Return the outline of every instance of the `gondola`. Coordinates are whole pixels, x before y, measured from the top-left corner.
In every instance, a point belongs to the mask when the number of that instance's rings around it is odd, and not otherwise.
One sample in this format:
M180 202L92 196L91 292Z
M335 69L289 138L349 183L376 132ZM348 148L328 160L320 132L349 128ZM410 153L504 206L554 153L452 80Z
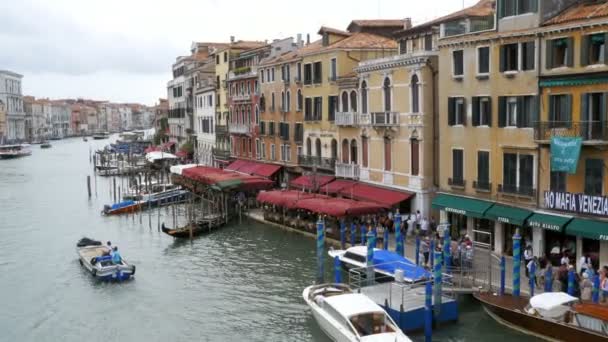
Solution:
M161 228L164 233L175 238L190 238L192 230L192 237L200 235L204 233L209 233L224 224L221 215L210 215L194 223L190 223L183 227L175 228L167 228L163 222Z

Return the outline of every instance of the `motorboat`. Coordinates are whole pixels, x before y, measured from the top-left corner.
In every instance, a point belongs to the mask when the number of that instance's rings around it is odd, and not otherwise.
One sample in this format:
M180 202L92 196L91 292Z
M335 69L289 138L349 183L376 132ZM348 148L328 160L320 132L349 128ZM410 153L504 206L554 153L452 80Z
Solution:
M399 280L408 283L414 283L426 281L432 277L432 274L423 267L417 265L412 261L402 256L397 253L382 249L374 248L373 264L374 266L375 279L380 282L393 281L397 273L399 273ZM362 275L366 274L364 270L367 266L367 246L354 246L344 250L338 250L330 249L328 253L331 258L338 257L344 269L356 271L358 269L362 271ZM400 278L403 274L403 279Z
M121 197L126 200L142 200L143 196L151 193L156 193L160 192L179 188L179 186L171 183L160 183L157 181L151 181L150 184L142 184L133 186L127 191Z
M42 143L41 141L40 148L45 149L51 148L53 146L47 141L43 141Z
M537 295L530 298L522 296L513 296L508 294L500 295L488 292L474 293L474 297L480 301L485 311L498 322L509 327L536 337L553 341L557 340L564 341L608 341L608 307L602 305L585 302L581 303L579 299L562 292L548 292Z
M78 241L77 246L77 253L79 257L79 263L97 279L104 281L122 281L130 279L135 273L136 267L127 263L123 257L118 264L113 263L112 258L109 254L111 249L98 241L91 239L85 237Z
M15 144L11 145L0 145L0 159L10 159L22 157L31 155L31 150L29 144Z
M190 196L190 191L179 189L170 189L172 190L161 191L161 192L144 195L141 200L136 201L132 200L127 200L110 205L105 205L102 211L103 214L108 215L131 213L138 211L165 205L181 203L187 200Z
M320 327L331 340L341 342L357 341L361 342L370 341L379 342L384 341L389 342L400 342L411 341L385 311L381 307L368 297L360 293L354 293L346 284L321 284L307 287L302 294L304 300L311 310L315 319Z
M110 135L109 132L100 132L93 134L92 137L95 140L99 140L108 139Z

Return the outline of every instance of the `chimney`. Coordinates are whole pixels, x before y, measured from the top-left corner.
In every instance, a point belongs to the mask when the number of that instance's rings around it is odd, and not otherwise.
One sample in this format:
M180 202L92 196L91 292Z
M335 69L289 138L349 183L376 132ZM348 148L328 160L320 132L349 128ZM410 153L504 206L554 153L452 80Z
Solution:
M306 45L309 45L310 43L310 35L311 34L307 33Z
M303 44L302 43L302 35L303 34L299 33L297 35L296 45L301 48Z
M235 36L230 36L230 42L233 43L235 42Z
M403 27L404 29L408 29L412 27L412 22L410 17L403 19Z

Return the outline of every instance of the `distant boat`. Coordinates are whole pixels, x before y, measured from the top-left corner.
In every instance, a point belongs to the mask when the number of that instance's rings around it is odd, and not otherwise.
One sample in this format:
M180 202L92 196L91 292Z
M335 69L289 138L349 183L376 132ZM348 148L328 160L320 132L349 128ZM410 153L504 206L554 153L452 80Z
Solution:
M82 238L77 244L77 253L79 257L79 263L97 279L104 281L120 281L127 280L135 275L136 267L133 265L128 264L126 260L121 258L121 261L118 265L113 263L109 254L110 250L99 241L94 240L87 238Z
M86 142L88 141L87 137L83 137L83 141Z
M22 157L31 155L31 150L29 144L16 144L12 145L0 145L0 159L10 159Z
M45 149L51 148L53 146L47 141L43 141L42 143L41 141L40 148Z
M92 135L93 139L95 140L99 140L108 139L110 135L110 133L108 132L100 132Z

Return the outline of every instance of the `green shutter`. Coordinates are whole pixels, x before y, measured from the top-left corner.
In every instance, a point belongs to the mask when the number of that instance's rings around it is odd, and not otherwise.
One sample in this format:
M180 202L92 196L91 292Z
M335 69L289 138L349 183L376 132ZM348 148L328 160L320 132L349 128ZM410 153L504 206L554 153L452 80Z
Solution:
M588 93L582 93L581 96L581 105L580 120L584 122L589 121L588 110L588 100L589 98Z
M608 33L605 33L604 38L604 58L603 62L604 64L608 64Z
M528 117L528 123L527 127L536 127L539 120L538 116L539 110L539 96L537 95L535 96L531 96L530 99L530 103Z
M453 126L455 122L455 99L453 98L448 98L448 124L449 126Z
M565 95L566 99L566 108L565 106L566 114L566 121L570 122L571 124L572 118L572 95L568 94L569 95Z
M518 111L516 119L516 126L520 128L524 127L524 123L528 120L526 120L527 114L527 110L525 104L525 97L523 96L518 96L517 99L517 111Z
M504 16L505 8L505 0L498 0L498 14L497 16L499 19L503 17Z
M555 41L551 40L547 40L546 43L546 69L552 69L553 67L553 42Z
M504 72L506 68L506 50L504 45L501 45L500 47L499 66L499 70L500 72Z
M506 125L506 97L500 96L498 99L498 127L505 127Z
M588 35L585 35L581 37L581 66L585 66L589 64L589 53L588 55L590 44L590 38L592 38Z
M462 98L463 106L463 110L462 125L465 126L467 125L467 122L468 112L466 98Z
M574 65L574 42L572 37L566 39L567 53L567 57L566 55L567 61L567 63L566 63L568 67L573 67Z
M601 118L602 122L605 122L607 118L608 94L608 93L604 93L602 94L601 103L601 107L600 105L601 111ZM603 123L602 125L602 129L603 131L605 126Z
M487 97L488 101L488 122L487 124L490 128L492 125L493 116L492 113L492 97Z
M479 102L479 97L472 97L472 125L475 126L479 126L480 120L480 113L479 106L480 100Z

